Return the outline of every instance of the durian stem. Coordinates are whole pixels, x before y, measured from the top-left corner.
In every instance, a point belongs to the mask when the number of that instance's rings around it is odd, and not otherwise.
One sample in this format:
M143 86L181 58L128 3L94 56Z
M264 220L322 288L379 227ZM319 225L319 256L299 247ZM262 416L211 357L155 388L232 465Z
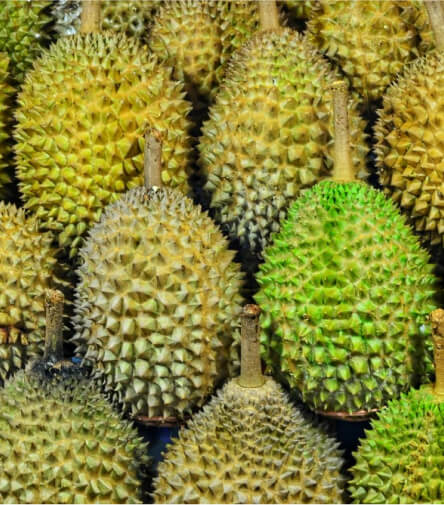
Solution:
M435 39L436 48L440 51L444 51L444 10L440 0L425 0L425 3L429 18L431 24Z
M89 33L95 33L100 32L100 0L83 0L82 3L81 21L79 31L84 34Z
M144 183L147 190L154 187L162 187L161 170L162 142L160 133L155 130L146 131L145 138L144 163Z
M242 312L241 319L242 323L241 328L241 374L238 382L240 386L248 388L261 387L264 383L264 377L262 373L260 354L259 325L260 308L256 305L250 304L244 307Z
M444 309L436 309L431 313L430 318L432 325L432 332L434 348L435 376L435 384L432 392L438 396L444 396Z
M44 358L48 360L49 356L57 361L63 360L63 317L64 297L63 293L57 290L48 290L45 297L46 317L46 328L45 343Z
M332 177L334 181L343 182L355 181L355 177L350 150L350 140L348 120L348 97L347 84L343 81L337 81L332 84L334 119L334 165Z
M259 6L260 24L261 30L266 31L277 31L280 27L279 18L277 6L275 0L259 0Z

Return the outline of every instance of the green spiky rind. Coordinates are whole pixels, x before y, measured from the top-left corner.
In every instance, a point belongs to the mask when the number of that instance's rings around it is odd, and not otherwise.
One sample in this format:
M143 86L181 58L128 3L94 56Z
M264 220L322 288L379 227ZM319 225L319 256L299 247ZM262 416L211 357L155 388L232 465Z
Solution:
M292 30L284 29L277 33L260 33L233 56L225 81L210 112L210 118L204 125L199 149L201 166L208 179L206 187L211 193L211 206L214 210L216 219L231 239L239 240L241 245L259 254L267 244L271 233L278 230L280 221L285 217L288 205L297 197L301 189L312 185L330 174L333 162L333 123L330 84L339 76L302 36ZM365 158L368 151L364 130L365 124L357 113L356 102L351 100L349 110L353 159L361 177L365 176Z
M380 408L390 399L405 391L431 368L431 343L428 315L435 307L435 280L427 252L421 248L417 239L393 203L380 192L359 182L341 183L325 181L304 192L291 208L288 216L265 255L265 260L257 277L261 289L255 297L263 311L261 340L266 364L301 394L304 401L317 410L350 412Z
M408 18L403 11L402 4L409 2L373 1L320 1L321 10L315 12L307 25L308 38L322 53L337 64L348 78L354 90L358 92L365 104L380 99L389 85L406 64L419 56L418 45L418 32L414 24L409 22Z
M375 127L375 136L377 140L375 147L377 165L379 172L380 181L385 190L409 217L414 227L421 235L424 240L434 245L442 244L444 235L444 199L443 195L444 149L444 137L441 124L444 113L444 54L431 51L427 56L419 59L406 69L404 73L388 90L384 98L383 108L378 111L378 120Z
M287 8L291 17L297 20L305 20L309 18L318 7L318 0L284 0L283 3Z
M47 14L47 9L50 4L50 1L24 0L26 1L12 0L3 0L0 4L0 47L2 51L7 53L10 59L10 76L14 82L19 83L23 82L26 72L31 68L33 63L42 51L42 43L48 39L47 28L52 18Z
M9 139L10 140L9 128L11 127L11 122L10 118L11 114L11 100L14 90L8 83L8 74L9 59L6 53L0 53L0 200L8 195L5 187L12 181L7 169L9 164L9 156L11 151Z
M167 451L158 469L158 476L154 482L154 498L156 503L343 503L343 478L340 473L343 463L337 442L311 423L291 404L279 385L269 378L261 388L241 388L236 379L228 383L188 424L167 447Z
M45 315L44 300L46 289L60 286L64 284L56 276L56 250L51 246L52 238L49 233L39 233L37 220L34 216L26 217L23 209L18 209L13 205L0 202L0 371L0 384L16 370L23 367L29 359L37 357L43 353L45 333Z
M442 464L444 421L444 403L436 403L433 396L422 391L414 390L391 403L380 413L378 419L372 422L372 430L366 431L366 437L362 439L358 450L354 455L357 463L351 468L352 478L349 489L355 503L444 503L444 490L442 484L444 477Z
M97 377L103 378L106 389L133 414L154 417L181 417L196 405L200 407L218 382L229 374L228 363L233 343L232 334L238 323L242 302L240 294L242 276L239 265L233 263L234 252L230 251L226 240L207 214L177 191L169 189L147 191L138 187L124 195L122 199L107 208L98 224L91 229L87 242L80 252L82 263L78 270L80 281L76 290L75 315L77 352L94 365Z
M414 25L419 35L420 39L418 47L421 54L425 54L429 51L435 48L435 43L434 34L430 24L426 8L422 0L411 0L407 2L403 1L398 2L399 4L404 22Z
M122 418L88 380L76 378L58 378L43 380L37 375L21 371L0 390L0 502L5 503L141 503L140 480L143 465L147 464L146 447L133 425Z
M188 191L188 176L191 154L191 138L188 133L191 125L187 117L191 107L184 99L183 85L170 79L170 70L159 65L156 60L136 39L108 32L103 34L77 35L61 39L42 55L29 74L18 97L19 107L16 113L17 127L15 131L17 172L25 206L39 217L43 229L52 231L61 247L69 248L70 257L75 257L87 229L100 218L103 208L127 190L142 185L144 134L148 126L156 129L163 136L162 155L162 180L167 185Z

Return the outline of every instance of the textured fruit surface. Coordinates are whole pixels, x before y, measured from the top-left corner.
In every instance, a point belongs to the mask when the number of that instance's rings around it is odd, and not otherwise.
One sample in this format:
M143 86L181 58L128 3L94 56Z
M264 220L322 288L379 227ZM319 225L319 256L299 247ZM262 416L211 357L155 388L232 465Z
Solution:
M416 238L395 206L378 191L359 182L343 183L324 181L303 193L290 209L288 217L265 255L265 264L261 266L258 281L261 287L256 299L265 313L262 319L264 353L268 365L302 395L311 408L327 411L344 411L351 412L382 407L390 399L405 391L431 366L428 315L434 309L435 281L427 252L421 248Z
M376 0L369 1L357 0L350 1L320 1L320 11L314 11L311 20L308 24L309 39L324 54L337 64L349 79L352 86L359 94L365 103L377 100L382 97L387 87L408 62L419 56L419 28L425 24L426 15L424 7L420 12L418 5L410 5L410 12L408 16L403 6L411 2Z
M75 378L57 378L44 380L37 375L21 371L0 390L0 502L5 503L141 503L139 474L143 464L147 463L146 446L138 436L136 429L119 415L88 380Z
M8 75L8 71L9 59L5 53L0 53L0 199L6 196L5 186L11 181L11 178L8 169L9 162L8 157L11 151L9 141L10 137L11 117L11 99L13 92L13 88L7 83Z
M375 127L377 163L380 174L380 181L386 191L409 217L413 225L426 241L434 245L443 243L444 229L444 132L441 124L444 119L444 55L437 52L433 52L413 63L398 80L388 90L384 99L383 108L378 111L379 119Z
M98 376L103 378L106 390L115 394L131 413L152 417L181 416L194 406L201 405L217 383L229 373L230 354L233 350L233 328L237 325L242 302L239 292L242 283L239 265L232 262L235 253L227 249L227 241L208 216L178 191L169 189L147 191L142 187L129 192L106 210L100 222L90 231L88 239L80 254L82 263L78 271L80 281L76 293L76 320L78 352L92 362Z
M45 333L45 311L43 303L45 291L56 283L60 283L55 276L56 266L55 251L51 246L51 236L47 233L39 233L35 217L25 217L24 211L14 206L0 202L0 361L0 387L6 378L18 369L23 367L29 358L34 358L43 353Z
M60 247L69 247L71 258L75 255L89 226L98 220L105 205L117 199L120 193L142 184L144 135L146 129L151 126L163 135L162 178L165 184L188 191L187 173L191 153L188 114L190 106L184 99L183 85L170 79L170 71L158 65L156 61L136 39L107 33L101 34L77 35L63 38L46 51L30 73L19 96L19 108L16 114L18 124L15 132L17 173L26 207L38 216L44 229L50 230L57 236Z
M10 68L11 78L14 82L21 83L24 79L26 73L31 67L36 58L38 57L42 49L42 44L48 38L47 31L50 18L47 12L50 1L24 0L2 0L0 3L0 50L7 53L10 59Z
M355 503L444 503L444 491L443 487L444 473L442 464L444 425L444 404L436 404L432 396L422 391L413 390L398 400L390 402L389 406L380 413L379 418L372 423L373 429L366 432L366 437L361 440L359 449L355 454L357 464L351 469L352 477L349 490Z
M289 401L279 385L268 377L265 385L259 388L244 388L239 386L236 379L230 382L192 419L167 448L165 459L160 463L158 476L155 480L154 498L157 503L342 503L343 481L340 470L343 463L337 442L328 436L319 428L312 425Z
M129 36L133 36L143 40L147 38L152 17L160 2L156 0L101 0L101 24L102 30L110 30L116 32L122 32ZM74 34L78 31L80 24L80 18L82 9L80 0L55 0L52 7L52 11L56 22L55 27L56 31L62 35L70 35Z
M303 20L309 18L312 13L313 9L317 6L317 0L283 0L282 4L283 3L287 8L290 14L290 16L296 19L301 19Z
M310 186L330 174L332 165L333 123L330 85L336 76L327 63L298 33L284 28L278 33L260 33L232 57L229 72L210 112L210 118L204 125L199 149L201 165L208 179L206 187L211 193L211 206L214 210L216 219L230 238L239 241L241 245L259 254L268 242L270 233L279 229L279 222L285 217L288 205L296 198L302 188ZM353 159L362 176L365 171L365 159L367 152L364 130L365 124L356 111L355 102L350 102L349 112Z

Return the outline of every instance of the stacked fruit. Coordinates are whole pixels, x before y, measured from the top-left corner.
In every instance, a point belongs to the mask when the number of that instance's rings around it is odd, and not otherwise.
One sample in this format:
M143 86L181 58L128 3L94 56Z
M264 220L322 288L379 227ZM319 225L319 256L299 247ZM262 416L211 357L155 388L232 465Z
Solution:
M444 478L439 468L443 440L442 315L439 311L444 227L444 61L444 8L438 0L328 1L167 0L160 2L129 0L2 0L0 12L0 501L26 503L135 503L147 499L149 450L133 425L177 426L191 419L168 448L153 480L153 500L172 503L338 503L348 499L344 465L352 462L314 417L363 421L381 412L355 456L348 493L356 502L444 502ZM433 343L435 343L436 388L417 388L433 379ZM63 316L63 295L69 299Z

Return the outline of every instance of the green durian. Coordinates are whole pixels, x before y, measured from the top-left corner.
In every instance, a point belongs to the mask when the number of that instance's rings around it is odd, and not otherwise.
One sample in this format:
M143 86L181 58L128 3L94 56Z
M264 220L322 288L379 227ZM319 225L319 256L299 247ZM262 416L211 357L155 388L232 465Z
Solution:
M210 111L210 118L204 125L199 147L201 168L207 179L206 188L211 194L210 205L217 221L229 238L259 257L271 234L279 229L279 223L286 215L287 207L298 197L299 191L330 175L332 164L331 152L333 139L332 133L331 94L328 88L335 76L329 65L300 34L289 29L277 28L260 32L232 57L227 76ZM351 100L349 105L353 156L361 176L366 176L365 159L368 150L364 130L365 124L356 110L356 103ZM260 8L268 2L260 2Z
M50 1L29 0L2 0L0 3L0 50L8 55L10 59L10 66L9 70L11 80L16 84L22 83L26 74L42 50L42 46L49 40L49 27L51 19L48 13L50 4Z
M244 334L242 338L242 376L232 380L179 432L179 436L168 445L154 482L154 498L156 503L343 503L344 479L340 472L343 462L337 442L316 426L300 411L292 405L280 386L270 377L262 377L257 333L258 320L253 322L253 342ZM255 313L254 306L247 306L243 316L249 318ZM244 358L247 353L250 360L247 365Z
M10 160L9 156L11 152L10 144L11 112L13 89L8 83L8 71L9 59L5 53L0 53L0 200L6 197L8 193L7 188L11 180L10 174L8 169Z
M18 209L13 205L0 202L0 364L0 387L8 376L12 375L18 369L23 368L29 359L33 359L43 353L45 328L45 309L42 301L44 292L52 286L63 286L63 282L56 276L59 271L56 258L57 251L51 246L52 238L49 233L39 233L38 222L34 216L27 217L22 209Z
M289 13L291 19L298 20L307 20L311 16L312 12L317 6L318 0L282 0L282 2L285 6Z
M17 126L15 131L17 176L25 207L39 217L42 229L52 231L60 247L66 248L71 258L75 256L89 227L99 220L104 207L119 198L120 194L142 183L143 161L143 148L142 135L147 127L154 127L161 132L169 131L164 140L162 179L166 185L188 191L189 164L191 153L190 123L187 117L191 107L185 99L182 84L171 79L170 70L158 64L156 59L134 38L108 32L80 34L63 38L50 47L35 64L28 76L18 97Z
M427 503L444 503L444 473L442 464L443 456L444 424L444 400L442 356L437 358L435 346L435 357L437 384L432 388L423 388L419 390L412 390L407 394L402 395L400 399L391 401L388 406L380 412L378 419L372 422L372 429L367 431L354 456L357 463L351 468L352 479L349 485L349 491L355 503L402 503L406 504ZM442 327L444 320L444 312L440 309L432 313L432 322ZM444 343L442 329L433 338L437 338L442 350Z
M241 308L242 276L239 265L233 263L234 252L229 250L226 240L207 214L176 189L139 187L128 192L117 202L107 207L99 222L90 230L87 241L80 252L81 264L77 272L79 279L75 296L76 351L94 366L97 377L102 379L106 391L115 395L132 415L155 417L182 417L196 406L201 406L217 384L229 374L236 349L232 337Z
M376 144L375 149L380 182L386 192L401 208L426 243L439 246L444 244L444 160L444 136L441 123L444 119L444 39L441 28L444 24L444 18L441 7L436 13L437 19L436 23L437 49L411 64L388 90L384 98L383 106L378 112L379 117L375 127ZM433 2L439 8L440 2ZM425 3L429 8L432 2Z
M347 96L342 83L338 83L334 92L338 104L335 113L337 124L335 166L332 181L323 181L303 193L291 207L279 233L275 234L257 278L260 289L255 299L264 311L262 340L264 356L268 366L294 389L312 409L327 412L367 412L381 407L416 383L430 368L430 329L427 318L435 303L437 288L428 253L420 247L418 240L393 203L379 191L355 179L349 152L346 105Z

